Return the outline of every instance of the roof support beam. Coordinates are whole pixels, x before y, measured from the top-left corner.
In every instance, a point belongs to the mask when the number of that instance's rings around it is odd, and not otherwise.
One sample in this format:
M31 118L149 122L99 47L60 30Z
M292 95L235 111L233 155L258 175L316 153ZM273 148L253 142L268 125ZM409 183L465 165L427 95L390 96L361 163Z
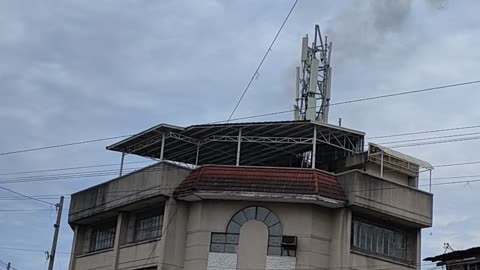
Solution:
M165 133L162 133L161 147L160 154L160 160L164 161L162 160L164 160L164 156L165 140Z
M317 137L317 129L316 124L313 129L313 130L312 153L311 163L312 168L315 168L316 162L316 155Z
M240 164L240 157L241 149L242 133L242 129L240 128L238 133L237 146L236 164L236 166L239 166Z
M197 144L196 157L195 161L195 165L198 165L199 159L200 145L201 144Z

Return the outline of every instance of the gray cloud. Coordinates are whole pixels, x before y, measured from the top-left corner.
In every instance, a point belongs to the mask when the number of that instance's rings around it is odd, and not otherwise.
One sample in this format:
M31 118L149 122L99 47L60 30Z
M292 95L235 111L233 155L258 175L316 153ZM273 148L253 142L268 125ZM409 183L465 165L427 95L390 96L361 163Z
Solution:
M164 1L158 2L136 1L37 1L0 1L0 121L2 125L1 151L5 151L107 136L129 134L162 122L167 122L179 125L221 120L227 117L291 5L291 1ZM475 49L480 45L478 3L473 1L467 3L439 1L374 1L366 5L364 1L332 1L301 0L235 116L242 116L291 109L293 90L293 68L299 61L301 36L312 32L314 24L319 24L334 44L332 61L334 69L333 100L339 101L466 80L476 79L480 53ZM480 116L477 101L480 97L473 86L430 93L335 107L331 108L331 123L341 116L345 126L366 131L368 136L476 124ZM440 217L438 225L424 233L423 257L441 252L441 241L452 241L452 246L467 247L476 236L478 215L469 205L478 205L478 187L473 182L470 186L435 187L435 213ZM104 150L106 142L21 155L0 157L0 171L5 172L119 162L119 156ZM50 213L35 213L31 215L6 215L0 225L1 245L49 249L52 230ZM438 164L477 160L478 141L406 148L400 150ZM108 179L99 178L28 184L8 185L28 194L51 194L70 193ZM2 260L9 258L18 269L37 269L45 263L43 253L2 252ZM478 166L436 169L434 176L476 174ZM30 201L0 201L2 208L38 208L45 207ZM69 252L72 234L65 222L62 226L60 250ZM256 120L291 119L290 113ZM437 2L448 3L448 10L434 8ZM65 268L68 264L68 255L57 260ZM15 223L6 222L7 218L14 219ZM10 237L19 233L26 237ZM11 195L1 192L0 196Z

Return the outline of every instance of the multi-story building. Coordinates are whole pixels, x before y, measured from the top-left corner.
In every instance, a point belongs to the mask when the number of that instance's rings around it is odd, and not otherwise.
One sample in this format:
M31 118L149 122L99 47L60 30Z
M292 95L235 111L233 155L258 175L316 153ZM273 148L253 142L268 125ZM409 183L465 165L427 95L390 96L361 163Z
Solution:
M125 154L159 159L158 163L79 192L72 195L68 222L75 232L69 270L103 269L244 270L279 269L419 269L421 229L432 225L432 194L418 189L420 168L433 169L428 163L371 143L364 152L364 133L357 131L313 121L285 121L281 122L242 123L196 125L185 128L161 124L106 148L122 153L122 162Z
M437 267L442 267L442 269L451 270L480 270L480 247L474 247L469 249L463 250L458 250L446 253L432 257L425 258L424 261L429 261L437 264Z

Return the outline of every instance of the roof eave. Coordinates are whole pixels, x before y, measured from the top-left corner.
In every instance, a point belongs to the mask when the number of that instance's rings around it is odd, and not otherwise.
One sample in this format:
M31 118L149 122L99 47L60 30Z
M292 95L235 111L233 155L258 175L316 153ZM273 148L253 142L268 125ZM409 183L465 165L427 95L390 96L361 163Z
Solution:
M296 194L278 193L256 192L234 191L220 191L216 192L199 190L177 196L178 199L188 201L211 200L240 200L263 201L277 202L296 203L306 203L320 205L329 208L340 208L345 207L346 201L333 199L313 194Z

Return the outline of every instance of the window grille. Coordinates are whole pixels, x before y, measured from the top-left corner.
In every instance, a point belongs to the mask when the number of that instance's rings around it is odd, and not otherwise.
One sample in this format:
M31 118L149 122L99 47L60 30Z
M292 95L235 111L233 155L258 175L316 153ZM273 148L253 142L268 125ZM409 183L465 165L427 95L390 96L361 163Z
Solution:
M480 262L475 262L477 263L472 263L464 265L463 268L465 270L480 270Z
M226 233L212 233L211 235L210 252L229 253L237 253L240 229L243 224L251 220L255 220L263 222L268 228L268 234L269 232L267 254L270 256L296 256L296 250L290 249L285 249L282 245L282 241L283 229L279 219L272 211L263 207L248 207L236 213L231 219L226 228Z
M352 245L354 248L373 253L407 261L407 233L382 227L356 220L354 219L352 229Z
M156 238L161 236L161 233L163 221L163 215L157 214L144 214L142 215L137 215L135 222L135 228L134 241L139 241L151 239Z
M90 247L90 251L97 251L106 249L113 248L115 237L116 230L116 226L115 222L110 224L102 225L94 228L92 232L92 235Z

